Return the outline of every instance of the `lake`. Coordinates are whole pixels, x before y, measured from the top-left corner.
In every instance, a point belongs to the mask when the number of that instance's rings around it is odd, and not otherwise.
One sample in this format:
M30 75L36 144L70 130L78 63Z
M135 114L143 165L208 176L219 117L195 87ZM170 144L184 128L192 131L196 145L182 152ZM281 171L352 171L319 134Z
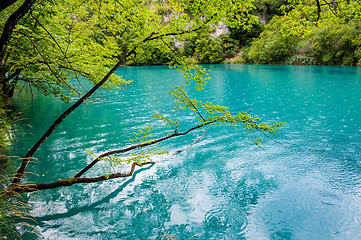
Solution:
M180 239L361 239L361 67L304 66L205 65L211 72L211 79L203 92L189 90L190 96L230 107L232 112L247 111L269 123L276 121L288 122L272 139L264 138L261 149L252 142L258 134L248 134L242 129L211 126L201 140L185 151L171 157L156 157L157 164L138 168L133 177L90 184L85 184L27 194L26 198L31 207L41 239ZM169 91L173 85L184 83L181 74L164 66L141 67L121 67L116 73L134 82L124 90L107 92L103 90L96 93L90 102L81 106L66 119L47 140L35 155L38 160L31 164L27 171L37 174L29 174L24 180L31 182L47 182L73 176L93 159L85 150L98 154L128 146L133 132L142 127L152 125L157 138L170 131L162 124L151 119L153 114L164 114L185 122L185 127L192 126L192 115L175 112ZM18 124L11 153L24 157L26 152L52 123L69 105L51 97L46 97L35 94L33 98L20 96L15 101L17 109L22 111L25 120ZM158 145L172 152L186 148L202 135L204 131L198 130L186 136L164 142ZM107 173L106 164L101 165L85 175L89 177ZM24 233L24 239L37 238Z

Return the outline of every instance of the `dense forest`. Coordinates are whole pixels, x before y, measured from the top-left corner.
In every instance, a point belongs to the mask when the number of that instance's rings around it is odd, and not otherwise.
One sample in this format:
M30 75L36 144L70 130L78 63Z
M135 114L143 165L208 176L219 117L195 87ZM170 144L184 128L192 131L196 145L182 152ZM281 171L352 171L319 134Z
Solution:
M217 36L196 36L190 39L176 39L183 44L177 45L170 43L179 55L186 56L195 62L203 64L226 63L267 64L324 65L344 65L357 66L361 65L361 37L360 33L361 23L361 5L359 1L324 1L306 0L300 1L278 0L255 0L249 15L259 20L245 28L229 27L227 32ZM160 49L153 47L152 52L153 59L145 59L136 58L126 64L132 65L155 64L168 64L170 57ZM171 15L171 10L164 6L157 11L166 17Z

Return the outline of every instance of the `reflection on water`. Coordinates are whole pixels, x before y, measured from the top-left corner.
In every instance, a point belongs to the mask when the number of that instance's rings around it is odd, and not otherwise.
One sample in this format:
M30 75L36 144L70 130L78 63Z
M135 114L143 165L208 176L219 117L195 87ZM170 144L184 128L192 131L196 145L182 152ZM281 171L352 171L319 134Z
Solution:
M32 207L32 212L37 218L37 227L43 239L164 239L177 237L183 239L361 239L361 98L360 67L219 65L208 65L213 78L203 92L190 91L191 95L206 101L211 100L218 104L231 106L232 111L250 111L269 122L284 121L289 122L279 133L276 141L266 140L261 149L253 145L250 137L244 137L243 130L211 128L200 142L175 157L137 171L132 178L44 191L27 195ZM39 150L36 156L40 164L32 164L29 171L41 174L28 176L27 181L45 182L72 176L92 159L83 150L88 150L98 154L128 145L130 133L153 122L150 116L156 113L175 115L168 93L173 84L182 82L181 75L165 67L124 67L119 70L119 74L135 82L127 90L115 92L98 92L95 97L97 104L83 105L65 120ZM35 95L34 101L18 101L17 107L23 110L30 128L24 124L17 129L18 140L13 144L13 153L22 156L43 132L68 105L53 99ZM200 131L184 137L160 144L165 148L182 149L204 133ZM161 124L155 123L159 136L166 131ZM189 117L177 112L177 118L189 121ZM100 167L88 174L100 174L105 171Z

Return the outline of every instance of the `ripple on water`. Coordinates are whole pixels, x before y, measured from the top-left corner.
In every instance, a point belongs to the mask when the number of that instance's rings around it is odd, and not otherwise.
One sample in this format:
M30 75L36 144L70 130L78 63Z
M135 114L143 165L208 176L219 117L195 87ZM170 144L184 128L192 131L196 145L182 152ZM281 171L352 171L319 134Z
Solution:
M218 209L213 209L207 212L204 218L205 229L206 231L206 235L214 237L221 236L228 236L231 238L243 235L245 232L248 222L247 218L244 212L240 210L236 210L229 208L216 208Z
M330 193L322 193L319 198L320 202L326 205L338 206L340 202L340 201L337 196L337 195Z
M354 223L355 221L356 223L361 225L361 216L358 216L354 217L353 221L354 219Z
M180 210L185 213L190 213L194 211L195 209L193 205L189 203L185 202L185 203L180 204Z

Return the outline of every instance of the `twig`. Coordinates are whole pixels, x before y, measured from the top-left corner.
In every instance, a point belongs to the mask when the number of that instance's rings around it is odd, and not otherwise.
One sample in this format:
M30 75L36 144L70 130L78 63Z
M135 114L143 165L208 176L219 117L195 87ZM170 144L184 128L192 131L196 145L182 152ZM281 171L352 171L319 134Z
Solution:
M128 152L135 149L141 148L155 144L174 137L181 136L188 134L190 132L200 128L206 125L208 125L214 123L214 121L210 122L209 122L198 125L184 132L176 132L170 135L148 142L136 145L133 145L129 147L112 151L107 152L102 154L96 158L89 164L74 176L74 178L80 177L86 172L90 169L96 164L103 158L112 155L119 153L123 153Z

